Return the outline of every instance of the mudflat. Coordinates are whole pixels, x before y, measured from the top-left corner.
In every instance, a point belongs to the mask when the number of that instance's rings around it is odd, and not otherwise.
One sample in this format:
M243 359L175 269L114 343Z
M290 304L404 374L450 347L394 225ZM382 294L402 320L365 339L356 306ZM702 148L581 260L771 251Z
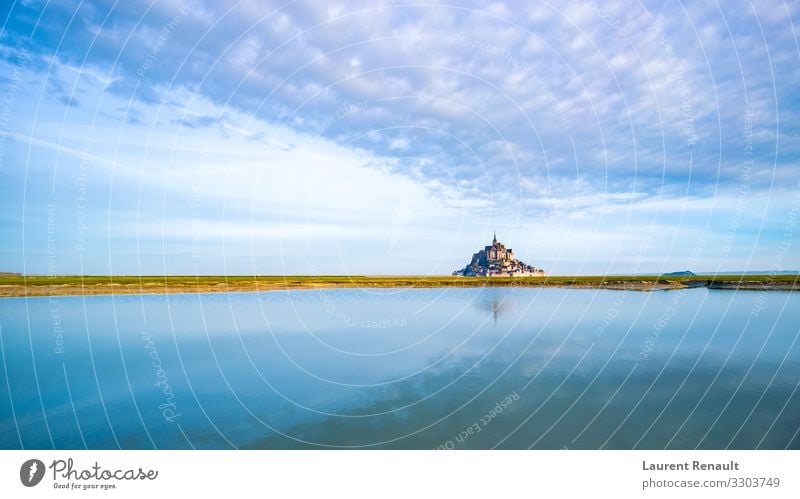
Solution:
M800 291L800 275L764 275L721 275L667 276L554 276L532 277L462 277L412 276L0 276L0 297L86 295L234 292L255 292L277 290L334 288L402 288L473 287L560 287L641 291L672 290L702 287L713 289L775 291Z

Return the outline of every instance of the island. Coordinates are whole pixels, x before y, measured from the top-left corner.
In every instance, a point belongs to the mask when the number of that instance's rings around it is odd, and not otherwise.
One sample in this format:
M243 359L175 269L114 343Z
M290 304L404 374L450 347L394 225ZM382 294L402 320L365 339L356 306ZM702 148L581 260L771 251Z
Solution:
M513 251L498 241L495 232L492 244L473 254L471 262L464 268L453 272L453 276L478 277L496 277L500 276L515 277L528 277L532 276L541 277L545 276L544 270L528 265L514 257Z

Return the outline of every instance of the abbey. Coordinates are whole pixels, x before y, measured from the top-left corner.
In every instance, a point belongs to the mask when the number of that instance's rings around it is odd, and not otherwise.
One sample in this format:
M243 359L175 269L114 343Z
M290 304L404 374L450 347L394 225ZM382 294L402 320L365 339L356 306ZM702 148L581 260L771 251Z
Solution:
M511 248L507 248L497 240L495 233L491 246L487 246L483 249L473 255L470 263L464 268L453 272L453 275L463 276L546 276L543 270L526 264L515 258Z

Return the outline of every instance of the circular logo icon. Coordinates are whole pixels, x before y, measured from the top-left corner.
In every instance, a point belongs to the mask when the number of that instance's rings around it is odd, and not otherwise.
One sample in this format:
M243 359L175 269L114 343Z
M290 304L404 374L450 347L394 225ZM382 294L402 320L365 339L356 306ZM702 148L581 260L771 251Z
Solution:
M45 472L45 466L43 462L37 459L30 459L23 463L20 469L20 479L23 485L27 487L33 487L40 483L44 476Z

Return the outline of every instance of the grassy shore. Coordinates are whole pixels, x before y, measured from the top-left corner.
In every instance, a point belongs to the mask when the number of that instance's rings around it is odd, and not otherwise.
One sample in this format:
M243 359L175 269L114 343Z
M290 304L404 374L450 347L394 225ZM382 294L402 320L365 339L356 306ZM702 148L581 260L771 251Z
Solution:
M142 294L212 292L237 292L348 287L353 288L389 288L402 287L425 288L448 287L556 287L617 289L645 291L705 287L713 289L780 290L800 290L800 277L793 275L699 275L695 276L559 276L537 277L490 277L366 276L54 276L0 276L0 297L117 294Z

